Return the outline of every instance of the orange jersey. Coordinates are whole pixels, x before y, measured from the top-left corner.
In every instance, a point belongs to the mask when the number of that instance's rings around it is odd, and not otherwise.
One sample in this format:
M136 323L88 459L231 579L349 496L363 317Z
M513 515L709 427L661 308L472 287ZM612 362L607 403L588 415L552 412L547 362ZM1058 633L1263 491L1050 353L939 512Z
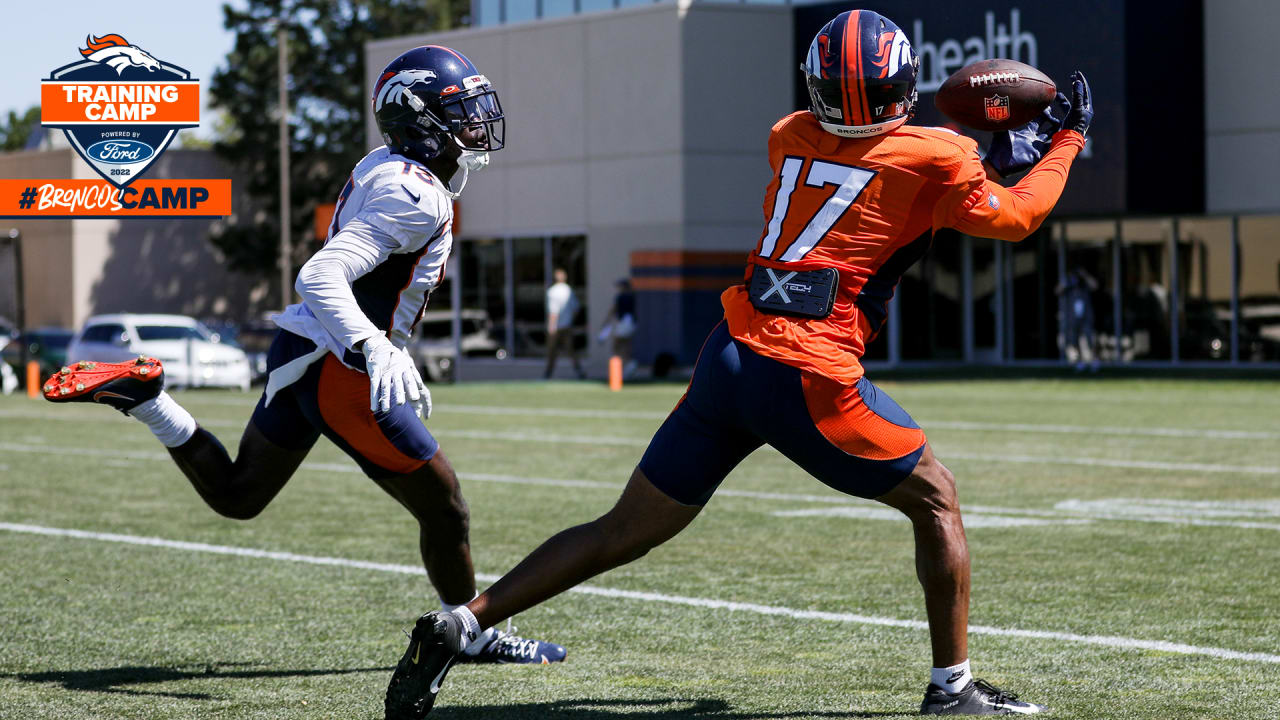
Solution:
M853 384L864 374L859 359L887 318L887 304L902 274L928 250L934 229L950 227L972 235L1017 241L1037 228L1060 196L1071 160L1083 145L1083 137L1072 131L1059 132L1049 153L1016 185L1008 189L988 181L974 141L944 129L904 126L879 138L847 139L825 132L808 110L786 116L773 127L769 142L769 162L775 173L764 198L765 230L749 259L748 280L754 265L789 270L838 269L840 279L831 313L822 319L794 317L761 312L752 305L744 284L731 287L721 295L730 333L757 353L845 384Z

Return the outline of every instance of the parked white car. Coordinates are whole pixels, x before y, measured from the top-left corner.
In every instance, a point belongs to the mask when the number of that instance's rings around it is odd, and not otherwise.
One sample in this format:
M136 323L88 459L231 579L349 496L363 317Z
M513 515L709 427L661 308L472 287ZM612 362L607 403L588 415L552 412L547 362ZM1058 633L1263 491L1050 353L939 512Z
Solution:
M423 378L434 383L451 379L456 358L456 351L452 336L452 310L425 311L419 322L407 349L420 368ZM464 356L505 359L508 353L492 336L492 322L487 312L479 309L464 309L461 314L461 348Z
M164 366L167 386L190 387L228 387L248 390L250 383L250 366L246 354L239 348L219 342L219 337L193 318L177 315L145 314L111 314L91 317L71 341L67 353L68 361L89 360L107 362L122 362L141 355L156 357Z

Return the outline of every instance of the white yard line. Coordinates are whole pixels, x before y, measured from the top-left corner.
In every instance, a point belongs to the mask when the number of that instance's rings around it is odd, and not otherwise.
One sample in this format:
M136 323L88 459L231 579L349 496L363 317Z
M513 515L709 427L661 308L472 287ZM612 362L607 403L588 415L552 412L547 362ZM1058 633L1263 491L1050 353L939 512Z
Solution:
M0 522L0 530L17 533L79 539L204 553L316 565L341 567L410 575L424 575L425 571L419 566L378 563L342 558L304 555L275 551L172 540L159 538ZM777 606L582 585L569 591L594 596L734 612L838 623L928 630L927 622L878 616L805 610ZM1005 628L976 625L969 628L971 634L1067 642L1129 650L1142 650L1280 665L1280 655L1115 636L1085 635L1064 632ZM477 579L487 583L497 581L496 575L477 574Z
M1027 432L1033 433L1157 437L1254 440L1259 439L1280 439L1280 432L1196 428L1095 426L1058 424L1010 423L934 420L927 419L917 421L927 430L934 428L961 430ZM446 414L463 414L500 416L517 415L590 418L664 420L668 412L654 412L543 407L472 405L446 404L436 406L436 411Z
M1060 516L1052 518L999 515L965 512L963 522L965 529L988 528L1035 527L1057 525L1074 525L1089 524L1093 520L1086 518ZM891 508L850 506L844 507L815 508L798 510L776 511L770 514L775 517L786 518L829 517L907 522L908 518L900 512Z
M1273 475L1280 475L1280 467L1264 465L1259 466L1206 463L1186 463L1149 460L1132 460L1112 458L1046 456L1011 454L999 454L995 455L953 452L945 445L935 445L938 456L945 460L962 460L1001 464L1005 463L1020 464L1063 465L1178 472ZM638 437L599 435L563 434L515 431L460 430L435 428L431 430L436 437L475 440L604 446L647 447L649 440ZM36 413L19 415L15 413L7 416L28 419L46 419L84 422L84 418ZM210 421L202 423L205 427L243 427L241 421ZM13 443L5 443L0 448L13 447Z
M552 407L505 406L467 404L453 404L447 403L439 406L439 411L452 414L497 415L514 415L564 417L606 419L623 419L664 420L670 412L599 409L587 409Z
M927 430L934 428L989 431L990 430L1054 434L1072 434L1118 436L1161 437L1241 440L1270 439L1280 439L1280 432L1230 430L1195 428L1094 426L1018 423L1002 423L962 421L923 420L918 422Z
M1104 458L1048 456L1038 456L1011 454L989 455L954 452L935 446L936 455L945 460L953 459L997 463L1067 465L1186 472L1275 475L1280 474L1280 466L1249 466L1203 463L1184 463L1144 460L1132 460Z
M647 447L650 441L648 437L637 437L579 434L564 434L512 431L461 430L432 428L430 433L440 438L450 438L555 444L604 445L634 447Z
M1007 423L926 419L917 421L926 429L944 429L968 431L999 431L1029 433L1214 439L1223 440L1269 440L1280 439L1280 431L1263 431L1198 428L1115 426L1026 423ZM444 415L523 416L662 421L668 416L666 412L550 407L506 406L446 403L435 406L435 411ZM6 410L0 410L0 418L41 419L68 419L65 415L59 417L57 411ZM190 399L192 405L207 404L250 408L257 402L240 401L227 398ZM226 426L243 426L243 422L224 421Z
M1239 510L1234 516L1249 518L1245 520L1224 519L1232 515L1228 507L1275 507L1277 500L1244 501L1227 505L1213 501L1201 511L1196 502L1158 499L1105 499L1092 501L1064 500L1053 509L1001 507L963 504L967 526L978 527L971 519L980 523L990 520L988 527L997 526L1001 521L990 516L1028 516L1054 519L1058 525L1070 519L1123 521L1280 531L1280 523L1256 522L1257 518L1266 519L1272 517L1268 510ZM717 491L716 496L787 502L817 503L879 510L880 506L871 501L833 493L828 495L770 492L722 488ZM572 479L542 478L501 474L460 472L462 481L622 491L623 483ZM99 458L156 461L170 461L169 454L158 451L62 447L56 454ZM301 465L304 470L350 474L363 474L354 464L306 462ZM16 452L42 454L49 452L46 442L42 439L38 443L24 444L0 442L0 452ZM869 514L858 515L858 511L831 513L814 512L782 513L782 517L829 516L880 519ZM1029 526L1037 523L1004 523L1003 526ZM1133 508L1149 502L1154 506L1141 511Z

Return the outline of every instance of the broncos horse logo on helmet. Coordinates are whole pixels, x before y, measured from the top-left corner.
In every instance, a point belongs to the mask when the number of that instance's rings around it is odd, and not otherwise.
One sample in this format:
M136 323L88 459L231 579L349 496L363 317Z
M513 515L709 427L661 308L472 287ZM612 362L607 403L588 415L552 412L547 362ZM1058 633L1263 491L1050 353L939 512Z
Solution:
M374 87L372 101L375 117L386 144L392 151L422 162L436 158L451 143L464 152L483 153L503 148L504 117L497 94L486 77L462 54L444 46L426 45L405 52L386 66Z
M160 68L160 62L154 57L140 48L131 44L124 38L116 33L103 36L86 36L86 48L80 49L80 53L88 60L107 64L121 74L127 67L140 67L152 72Z
M913 116L918 98L916 87L919 60L904 32L890 20L872 11L856 10L841 13L823 27L814 38L802 66L811 99L811 109L825 130L843 137L866 137L879 135L894 130Z

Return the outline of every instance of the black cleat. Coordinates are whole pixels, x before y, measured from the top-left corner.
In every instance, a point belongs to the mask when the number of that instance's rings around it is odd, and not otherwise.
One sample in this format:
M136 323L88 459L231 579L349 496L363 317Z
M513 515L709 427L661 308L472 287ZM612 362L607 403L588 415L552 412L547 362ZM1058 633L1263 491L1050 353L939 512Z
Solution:
M445 676L461 651L469 641L462 621L450 613L430 612L419 618L410 637L410 643L394 672L385 695L385 720L422 720L431 710Z
M927 688L925 697L921 707L921 714L948 715L989 715L1030 714L1047 712L1047 707L1017 700L1017 696L999 689L980 679L976 679L956 693L948 693L940 687L931 683Z
M89 361L81 361L65 367L44 382L42 389L44 398L52 402L93 402L110 406L126 414L141 403L157 397L163 387L163 368L159 360L141 355L137 360L121 363L108 363Z

